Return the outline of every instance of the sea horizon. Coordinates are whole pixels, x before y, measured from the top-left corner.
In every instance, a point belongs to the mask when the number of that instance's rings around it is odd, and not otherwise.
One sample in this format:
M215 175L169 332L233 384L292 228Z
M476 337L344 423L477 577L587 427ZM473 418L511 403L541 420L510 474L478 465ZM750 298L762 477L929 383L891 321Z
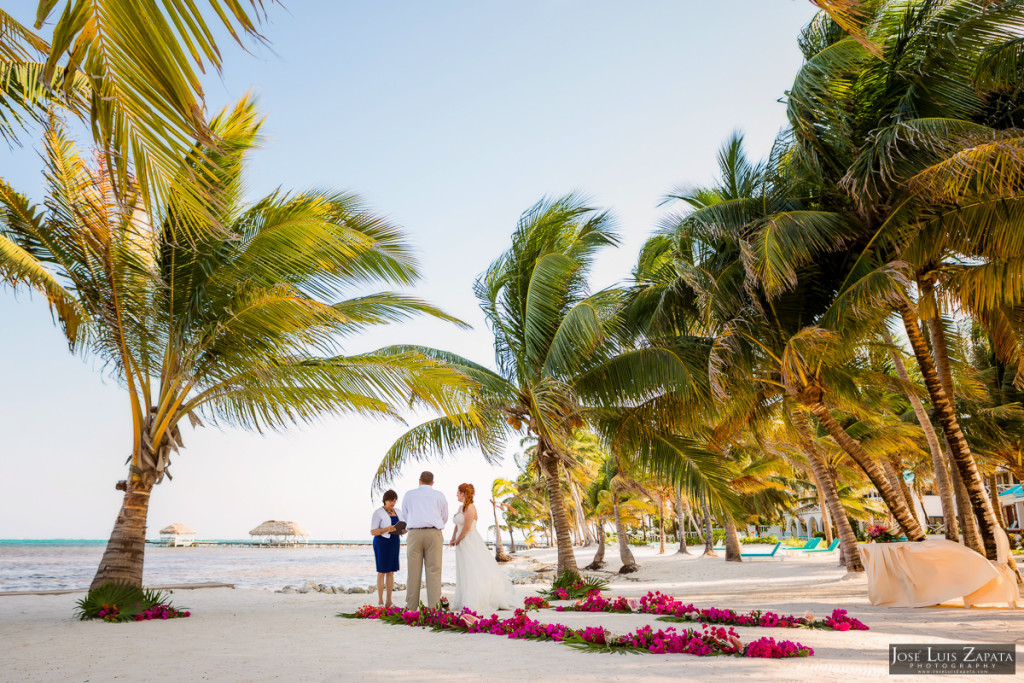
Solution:
M147 544L144 564L143 583L150 586L213 583L233 584L236 588L279 590L288 585L298 588L308 581L346 589L360 587L365 589L375 586L377 576L373 550L369 541L310 541L290 546L249 545L249 540L220 539L222 543L234 542L240 545L165 546L158 543ZM0 592L87 589L98 567L107 541L99 539L0 539ZM444 552L442 579L450 584L455 580L455 552ZM400 553L400 571L396 573L396 582L403 583L406 577L406 546L403 542ZM325 542L332 542L334 546L317 546Z
M39 544L48 543L57 544L61 543L76 544L90 544L107 543L109 539L39 538L9 538L0 540L0 544ZM301 544L332 543L343 543L363 544L372 543L371 537L366 539L308 539L297 543ZM193 541L200 543L258 543L250 538L197 538ZM155 537L147 537L146 541L161 541L160 536Z

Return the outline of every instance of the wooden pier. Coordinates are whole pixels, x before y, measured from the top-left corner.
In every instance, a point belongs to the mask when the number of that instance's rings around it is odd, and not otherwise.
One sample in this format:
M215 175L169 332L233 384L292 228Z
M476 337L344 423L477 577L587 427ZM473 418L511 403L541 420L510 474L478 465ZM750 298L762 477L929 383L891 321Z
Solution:
M176 545L164 541L154 540L147 540L146 543L154 546L184 548L207 547L269 548L315 548L320 549L325 548L372 547L372 541L320 541L285 543L274 543L247 541L207 541L197 540L187 545Z

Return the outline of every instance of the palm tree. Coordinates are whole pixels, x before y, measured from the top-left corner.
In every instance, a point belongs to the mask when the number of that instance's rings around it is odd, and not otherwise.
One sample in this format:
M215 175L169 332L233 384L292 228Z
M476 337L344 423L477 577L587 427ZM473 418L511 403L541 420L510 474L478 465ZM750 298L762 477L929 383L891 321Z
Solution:
M734 422L741 425L749 421L747 416L774 410L795 401L808 407L870 477L911 537L924 537L903 497L897 495L879 465L843 430L823 401L827 384L834 378L843 384L842 374L826 377L842 367L835 336L813 325L833 305L831 282L843 264L841 258L827 253L827 247L841 245L850 221L842 215L807 203L805 181L790 174L787 146L779 143L767 165L752 164L742 155L740 138L733 136L720 154L722 180L713 189L672 194L688 203L693 210L668 222L666 231L649 243L645 270L657 274L638 301L647 306L652 329L661 334L678 334L679 328L702 331L709 336L712 349L709 371L719 398L729 397ZM860 569L852 528L841 534L852 572ZM833 484L824 483L826 502L833 517L842 518ZM808 457L817 477L829 477L817 458ZM825 356L805 357L814 348L827 351ZM857 335L849 335L847 348L854 348ZM809 429L796 415L795 427ZM800 235L791 234L794 225L800 225ZM826 356L839 361L821 365ZM744 182L729 181L739 176Z
M410 460L444 455L461 447L479 449L490 461L499 456L505 443L515 433L536 437L535 462L545 481L558 548L558 572L578 573L562 485L563 471L572 464L571 445L576 430L589 423L604 438L597 426L604 413L622 403L647 399L653 393L686 385L687 375L682 361L670 349L644 348L622 351L618 343L623 295L613 289L590 294L587 282L592 259L598 250L617 243L609 215L587 205L579 196L571 195L554 200L543 200L523 214L512 236L512 246L476 281L475 292L494 335L497 372L448 352L414 347L416 351L450 364L480 385L472 412L459 419L442 417L413 428L391 446L378 469L377 482L383 482Z
M503 546L498 515L498 509L501 504L498 501L499 498L515 494L515 484L507 479L497 478L492 483L490 501L492 505L494 517L495 543L495 557L497 562L507 562L512 559L505 551Z
M823 200L855 217L859 257L851 272L857 278L872 266L892 269L902 265L893 295L876 298L876 304L898 309L949 451L954 477L961 480L978 524L986 556L996 559L995 514L958 418L942 323L943 307L956 301L1000 338L999 351L1003 359L1019 358L1019 326L1007 309L1021 300L1021 285L1003 274L1018 260L1022 166L1011 159L1018 153L1020 93L1006 87L1016 75L1017 26L1024 17L1024 9L1017 3L962 3L925 0L907 3L857 3L863 38L878 49L869 50L821 14L800 38L807 59L790 92L789 111L799 165L818 176ZM924 319L931 340L922 332L919 317Z
M51 123L45 135L47 200L44 208L32 205L25 197L9 191L2 195L4 230L24 250L50 267L89 318L82 349L103 360L129 394L132 430L130 464L122 506L92 586L117 579L141 585L147 511L153 487L168 474L171 453L183 445L179 424L186 419L194 426L205 420L253 429L277 429L336 411L391 418L411 399L454 414L463 412L457 395L466 381L435 361L413 353L374 352L339 356L337 339L369 327L424 313L450 319L423 301L386 291L338 300L339 293L379 282L405 286L417 278L416 264L399 230L361 207L356 196L322 191L271 194L251 204L243 204L241 176L247 152L255 146L261 121L247 98L209 122L221 142L217 149L199 146L179 162L183 175L199 172L209 177L218 197L208 206L217 219L205 225L181 223L190 219L170 202L166 213L148 213L139 194L119 195L103 157L94 169L78 154L59 126Z

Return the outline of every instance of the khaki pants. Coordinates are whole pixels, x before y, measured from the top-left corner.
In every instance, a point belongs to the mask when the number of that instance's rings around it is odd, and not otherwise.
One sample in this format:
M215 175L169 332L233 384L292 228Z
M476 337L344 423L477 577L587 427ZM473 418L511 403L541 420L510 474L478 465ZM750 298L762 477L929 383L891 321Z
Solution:
M442 556L444 543L442 531L437 529L412 529L408 531L407 552L408 568L406 610L416 610L419 604L421 589L421 577L425 566L426 572L427 598L426 604L431 607L436 607L441 597Z

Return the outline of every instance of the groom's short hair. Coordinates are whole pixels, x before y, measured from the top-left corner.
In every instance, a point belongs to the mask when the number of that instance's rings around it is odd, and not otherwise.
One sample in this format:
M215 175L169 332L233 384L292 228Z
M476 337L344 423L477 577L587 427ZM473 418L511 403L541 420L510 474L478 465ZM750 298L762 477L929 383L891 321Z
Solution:
M428 485L432 485L434 480L434 476L432 472L428 471L423 471L419 478L420 483Z

